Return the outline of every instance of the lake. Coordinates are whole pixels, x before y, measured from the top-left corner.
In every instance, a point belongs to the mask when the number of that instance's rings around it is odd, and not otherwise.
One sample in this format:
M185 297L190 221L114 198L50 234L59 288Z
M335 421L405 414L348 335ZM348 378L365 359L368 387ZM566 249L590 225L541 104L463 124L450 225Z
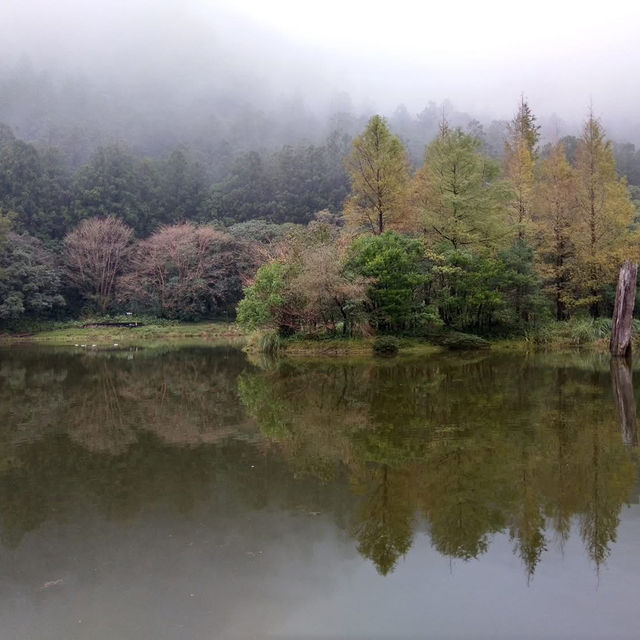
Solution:
M640 519L635 396L630 370L610 367L608 357L591 354L470 354L350 360L278 361L251 359L234 346L105 350L26 347L0 349L0 619L2 640L120 639L557 638L637 638L640 633Z

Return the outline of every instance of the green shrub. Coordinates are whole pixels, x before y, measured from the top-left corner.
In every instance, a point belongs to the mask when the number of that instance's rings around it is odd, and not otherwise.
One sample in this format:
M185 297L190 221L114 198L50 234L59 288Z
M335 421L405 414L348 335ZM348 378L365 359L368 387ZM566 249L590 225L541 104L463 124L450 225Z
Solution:
M427 273L428 265L424 255L424 246L420 240L389 231L377 236L361 236L353 242L349 250L349 259L347 263L347 270L362 278L368 279L371 283L369 290L369 321L374 328L380 331L391 331L396 332L414 328L424 323L424 296L421 291L428 279Z
M283 302L284 280L284 266L278 262L273 261L261 266L258 270L253 284L244 289L244 297L237 306L237 320L240 325L252 329L277 325L277 313Z
M490 343L486 340L476 335L457 332L446 335L442 341L442 344L451 350L477 350L490 348Z
M373 348L374 352L378 355L383 355L388 356L395 355L399 351L400 343L397 337L391 336L380 336L376 338Z

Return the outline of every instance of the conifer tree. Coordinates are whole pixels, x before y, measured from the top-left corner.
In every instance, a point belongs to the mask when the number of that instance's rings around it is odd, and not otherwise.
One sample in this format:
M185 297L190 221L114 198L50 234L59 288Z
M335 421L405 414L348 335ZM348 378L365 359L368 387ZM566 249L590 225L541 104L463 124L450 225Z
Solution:
M369 122L363 134L354 139L351 154L347 157L345 164L351 183L351 194L345 205L345 215L349 224L354 228L365 228L378 236L386 230L403 228L407 225L409 174L409 166L406 152L400 140L391 133L384 119L376 114Z
M505 207L511 196L511 191L507 184L499 180L500 171L497 164L481 153L481 141L459 129L450 130L448 126L442 126L439 137L427 147L424 166L415 177L415 193L419 227L437 243L444 243L456 250L471 245L478 247L495 246L507 233L505 226Z
M527 230L531 225L535 183L535 167L537 156L537 145L539 138L539 128L535 123L535 118L522 95L518 111L513 120L507 126L508 135L505 144L505 155L504 160L505 172L513 187L513 197L509 208L511 220L516 227L519 240L524 240Z
M612 148L599 121L590 112L578 144L576 162L578 182L578 200L579 214L574 237L577 261L576 275L579 279L579 283L583 304L587 304L593 317L597 317L602 311L602 294L604 285L614 282L620 263L630 257L631 227L635 209L631 200L625 179L619 179L616 172L615 161Z
M536 119L524 97L523 95L515 117L507 126L507 130L510 138L522 140L527 150L533 159L536 160L538 155L537 147L540 135L539 132L540 127L536 123Z
M536 209L539 230L538 239L538 253L540 260L540 273L546 284L546 289L554 301L556 320L566 319L573 301L572 278L575 256L573 237L576 229L578 206L577 178L574 170L567 161L565 149L563 143L557 143L552 147L548 156L541 162L539 186L537 190Z

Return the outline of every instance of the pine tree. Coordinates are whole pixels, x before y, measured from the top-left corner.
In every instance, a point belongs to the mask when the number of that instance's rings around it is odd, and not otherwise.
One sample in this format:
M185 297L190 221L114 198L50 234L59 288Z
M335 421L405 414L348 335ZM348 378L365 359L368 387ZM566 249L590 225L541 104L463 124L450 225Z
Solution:
M364 132L353 141L352 151L345 161L345 166L351 182L351 194L345 205L345 215L349 224L355 228L365 228L377 235L381 234L386 230L403 228L407 225L409 174L409 166L406 152L400 140L391 133L384 119L375 115L369 122Z

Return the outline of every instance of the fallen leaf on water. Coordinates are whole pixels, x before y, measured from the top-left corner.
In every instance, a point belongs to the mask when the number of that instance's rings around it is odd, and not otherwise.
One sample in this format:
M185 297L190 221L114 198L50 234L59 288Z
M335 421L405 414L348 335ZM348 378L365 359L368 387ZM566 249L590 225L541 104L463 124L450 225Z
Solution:
M51 587L63 584L63 579L57 579L57 580L45 582L41 588L41 590L47 589Z

